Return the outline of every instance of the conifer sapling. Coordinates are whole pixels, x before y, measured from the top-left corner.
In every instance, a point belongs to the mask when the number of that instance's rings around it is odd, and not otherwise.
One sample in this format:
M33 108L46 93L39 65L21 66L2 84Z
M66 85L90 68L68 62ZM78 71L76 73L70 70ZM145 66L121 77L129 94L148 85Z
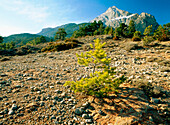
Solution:
M120 84L124 82L125 80L124 76L123 76L116 78L114 76L115 74L114 69L115 71L115 67L111 67L110 65L111 61L111 58L108 58L106 52L102 49L103 47L106 43L100 43L100 40L98 39L96 40L94 40L94 45L91 44L91 48L93 48L93 50L83 53L75 55L78 57L78 62L80 65L89 66L93 66L93 71L88 78L83 78L78 81L68 81L63 85L66 86L70 86L71 89L76 92L80 92L84 93L88 95L92 95L98 97L108 96L109 92L117 91L118 88ZM100 68L102 70L98 71L96 70Z

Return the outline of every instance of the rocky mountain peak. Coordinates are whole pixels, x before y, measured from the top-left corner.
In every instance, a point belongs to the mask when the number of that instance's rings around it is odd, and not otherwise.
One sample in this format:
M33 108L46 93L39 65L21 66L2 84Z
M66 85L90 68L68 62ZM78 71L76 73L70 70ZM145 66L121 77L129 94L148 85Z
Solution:
M137 30L143 32L146 27L150 25L152 25L154 30L159 26L157 22L156 21L155 17L150 14L144 12L143 11L140 15L136 13L131 13L127 11L119 9L115 6L111 6L113 7L109 7L106 12L105 12L97 17L91 21L89 22L93 22L94 20L98 21L101 20L105 25L114 27L114 28L118 27L121 23L126 23L124 24L129 25L130 21L130 20L134 20L135 21L136 29Z

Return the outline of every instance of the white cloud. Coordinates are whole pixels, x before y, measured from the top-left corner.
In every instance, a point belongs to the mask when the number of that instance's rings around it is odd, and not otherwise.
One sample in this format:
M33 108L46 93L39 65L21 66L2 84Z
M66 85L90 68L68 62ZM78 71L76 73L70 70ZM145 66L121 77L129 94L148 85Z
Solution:
M0 36L8 36L13 34L26 33L37 33L35 32L34 32L29 29L26 30L26 29L20 27L8 25L3 25L5 26L1 26L0 31Z
M24 15L28 17L30 19L36 22L41 22L45 21L50 14L48 11L48 7L44 6L41 5L41 4L33 2L32 0L28 1L29 0L5 0L1 2L0 3L0 7L6 9L8 11L13 11L17 13L18 14Z

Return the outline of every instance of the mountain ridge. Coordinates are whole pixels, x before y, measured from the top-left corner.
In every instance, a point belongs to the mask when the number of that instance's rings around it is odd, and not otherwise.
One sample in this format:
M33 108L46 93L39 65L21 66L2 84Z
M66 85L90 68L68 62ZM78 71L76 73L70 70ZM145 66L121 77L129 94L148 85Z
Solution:
M145 28L150 25L154 26L153 27L153 30L156 30L159 25L156 20L154 16L150 14L143 12L141 14L135 13L131 13L127 11L119 9L115 6L111 7L109 7L106 11L89 22L94 22L95 20L97 21L101 20L104 24L108 26L112 26L114 28L118 27L120 24L121 23L126 23L124 24L129 25L130 21L130 20L134 20L135 22L135 24L136 30L141 31L143 33Z
M78 24L74 23L70 23L66 24L52 28L51 27L42 29L41 32L37 33L37 35L42 35L48 37L54 37L55 35L55 34L59 28L64 28L67 33L67 36L65 37L71 37L74 31L79 29L79 27L85 25L90 24L88 23L82 23Z

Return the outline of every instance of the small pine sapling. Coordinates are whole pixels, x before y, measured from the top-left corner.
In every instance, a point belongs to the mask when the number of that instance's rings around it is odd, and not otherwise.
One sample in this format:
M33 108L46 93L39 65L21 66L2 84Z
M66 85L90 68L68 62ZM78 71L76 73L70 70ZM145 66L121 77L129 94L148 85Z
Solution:
M153 29L151 24L150 26L146 27L144 31L143 35L145 35L145 36L143 40L143 46L147 46L154 40L152 36L151 35Z
M125 77L123 75L120 77L115 78L115 67L111 67L110 65L111 61L111 58L108 58L106 52L102 49L103 47L106 43L101 44L99 39L95 40L94 41L94 45L91 44L91 48L93 48L94 49L85 53L77 54L76 55L78 58L78 62L80 65L89 66L93 66L93 71L94 72L90 73L90 77L86 78L82 78L78 81L68 81L63 85L66 86L70 86L71 89L76 92L80 92L97 97L102 97L106 96L111 92L118 91L116 90L120 87L118 86L125 81ZM99 71L96 70L100 68L102 69Z

